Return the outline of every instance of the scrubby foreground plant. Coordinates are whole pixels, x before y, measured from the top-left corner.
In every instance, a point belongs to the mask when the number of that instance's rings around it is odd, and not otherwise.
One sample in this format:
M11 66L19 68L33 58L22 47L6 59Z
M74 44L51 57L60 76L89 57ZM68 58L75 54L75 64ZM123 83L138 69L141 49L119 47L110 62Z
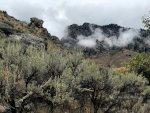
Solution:
M83 58L81 53L66 50L62 50L58 48L53 46L49 41L45 50L45 45L41 45L25 44L25 43L13 40L4 40L0 40L0 103L3 103L11 109L6 109L5 112L16 113L27 113L36 112L36 102L45 103L49 108L49 112L57 112L56 109L60 108L64 108L64 106L69 106L69 112L75 112L73 102L79 102L79 107L75 108L76 109L80 109L75 113L82 112L87 112L83 109L85 105L87 100L91 102L91 106L93 106L93 113L103 112L106 113L122 113L137 112L141 113L145 112L148 108L149 95L150 89L147 82L145 78L141 76L137 76L134 73L124 74L116 72L112 69L107 69L100 66L92 62L91 60ZM58 112L64 112L63 110Z

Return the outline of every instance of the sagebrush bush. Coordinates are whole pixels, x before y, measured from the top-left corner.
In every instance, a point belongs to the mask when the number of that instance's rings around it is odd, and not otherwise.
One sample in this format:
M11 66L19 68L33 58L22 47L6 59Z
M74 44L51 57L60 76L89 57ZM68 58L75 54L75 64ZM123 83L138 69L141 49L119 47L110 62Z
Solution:
M56 107L62 105L66 103L73 103L76 99L80 103L85 104L83 99L89 97L94 107L94 113L96 113L100 109L104 112L125 112L123 111L131 112L129 111L136 112L141 108L138 106L144 106L148 103L144 100L150 91L146 80L141 76L137 76L133 72L126 75L117 72L112 69L108 69L94 63L89 59L84 59L81 53L71 51L67 50L67 49L63 51L57 47L53 47L50 42L46 49L43 45L39 46L40 45L30 44L28 45L22 42L13 40L4 40L4 39L0 41L0 52L3 58L0 61L0 99L7 102L11 106L17 110L18 108L23 110L27 112L29 109L25 108L26 104L32 103L38 98L39 98L49 103L51 108L52 113ZM32 100L34 97L34 101Z

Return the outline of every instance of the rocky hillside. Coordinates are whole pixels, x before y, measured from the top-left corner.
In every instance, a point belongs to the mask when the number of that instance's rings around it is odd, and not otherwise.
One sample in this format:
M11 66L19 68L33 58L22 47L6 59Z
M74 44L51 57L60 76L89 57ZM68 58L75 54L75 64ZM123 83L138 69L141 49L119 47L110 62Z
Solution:
M59 39L55 36L51 36L51 35L47 30L47 29L43 27L43 20L41 20L37 18L34 17L30 19L30 23L29 24L18 20L13 17L9 15L8 15L6 11L0 11L0 37L3 38L14 37L14 36L11 35L18 35L16 36L15 37L20 37L24 39L28 38L28 36L31 37L33 36L33 38L35 37L42 38L39 40L48 40L46 39L53 41L55 43L59 43L60 45L60 43Z
M106 66L114 65L116 66L120 66L121 63L125 61L127 61L127 59L134 56L136 52L140 53L143 52L150 53L150 42L149 44L150 39L150 35L147 31L143 29L139 29L127 28L119 26L116 24L111 24L103 26L101 26L93 24L88 23L84 23L84 24L80 26L75 24L69 26L68 29L68 34L62 38L62 43L63 41L64 45L70 48L76 49L83 52L85 56L87 56L92 58L98 62L105 65ZM91 45L91 46L88 45L92 44Z

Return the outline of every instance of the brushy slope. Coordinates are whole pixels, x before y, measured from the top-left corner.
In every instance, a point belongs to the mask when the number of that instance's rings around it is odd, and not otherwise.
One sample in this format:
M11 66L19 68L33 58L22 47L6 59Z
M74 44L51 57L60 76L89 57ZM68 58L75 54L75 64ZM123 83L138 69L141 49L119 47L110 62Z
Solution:
M38 104L37 103L43 104L47 106L48 112L64 112L64 110L68 110L76 113L81 112L86 113L85 108L87 109L87 102L90 102L91 107L90 108L93 113L104 112L135 112L143 110L146 110L148 102L149 88L147 80L141 76L138 76L133 73L128 73L127 75L117 72L112 69L108 69L104 68L99 65L94 63L88 59L84 59L81 53L73 52L66 50L61 50L54 47L49 41L49 45L46 51L43 45L40 46L35 44L27 44L14 39L2 39L0 42L0 52L1 56L0 65L0 98L2 103L6 106L11 107L5 112L16 113L21 112L25 113L26 112L38 112L36 108ZM65 106L70 106L69 109L65 108Z
M34 32L30 32L30 26L26 25L27 27L20 29L28 29L20 33L12 32L6 32L11 30L3 27L7 29L0 28L1 32L0 45L0 104L1 108L4 106L5 109L1 109L0 108L0 112L11 113L78 113L127 113L131 112L142 113L147 113L149 110L149 98L150 88L147 79L142 76L138 76L135 74L130 72L126 73L120 72L110 68L103 68L100 64L96 64L90 59L85 59L81 53L74 51L69 50L62 46L60 42L51 36L47 38L43 38L44 35L40 36ZM42 29L35 26L31 30L36 31L35 29ZM12 30L17 29L16 25L14 23L14 27ZM2 12L2 14L7 14L6 12Z

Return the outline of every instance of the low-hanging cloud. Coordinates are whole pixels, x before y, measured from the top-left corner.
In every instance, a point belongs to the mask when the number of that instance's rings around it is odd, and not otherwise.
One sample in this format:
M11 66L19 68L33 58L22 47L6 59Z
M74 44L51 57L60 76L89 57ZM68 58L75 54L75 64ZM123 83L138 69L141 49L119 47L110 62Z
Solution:
M120 30L119 35L119 37L114 37L116 36L112 37L107 38L107 36L104 41L107 43L108 43L108 44L111 48L113 46L120 47L124 47L131 43L135 43L133 42L135 38L139 38L139 31L138 30L130 29L131 30L124 31Z
M96 40L91 38L92 37L84 37L83 35L79 35L81 36L78 36L78 41L79 39L78 45L81 46L92 48L96 46Z
M117 36L109 36L111 37L105 36L107 35L103 33L101 29L98 28L94 30L92 28L92 30L94 33L90 36L86 37L82 35L80 35L77 37L78 41L77 45L78 44L80 46L91 48L96 47L97 45L97 41L102 42L103 42L105 46L110 47L116 46L117 47L124 47L131 43L135 43L133 42L135 38L139 38L139 30L133 29L129 29L125 31L122 29L120 29L118 38Z
M58 1L50 0L5 0L0 0L0 8L1 10L5 10L11 15L23 21L29 21L32 16L37 17L44 20L44 25L52 35L55 35L61 38L65 29L68 25L76 23L77 24L83 24L84 22L95 23L93 24L103 25L113 23L121 25L121 26L139 28L143 28L142 20L142 16L143 16L148 13L150 5L150 0L81 0L60 0Z

